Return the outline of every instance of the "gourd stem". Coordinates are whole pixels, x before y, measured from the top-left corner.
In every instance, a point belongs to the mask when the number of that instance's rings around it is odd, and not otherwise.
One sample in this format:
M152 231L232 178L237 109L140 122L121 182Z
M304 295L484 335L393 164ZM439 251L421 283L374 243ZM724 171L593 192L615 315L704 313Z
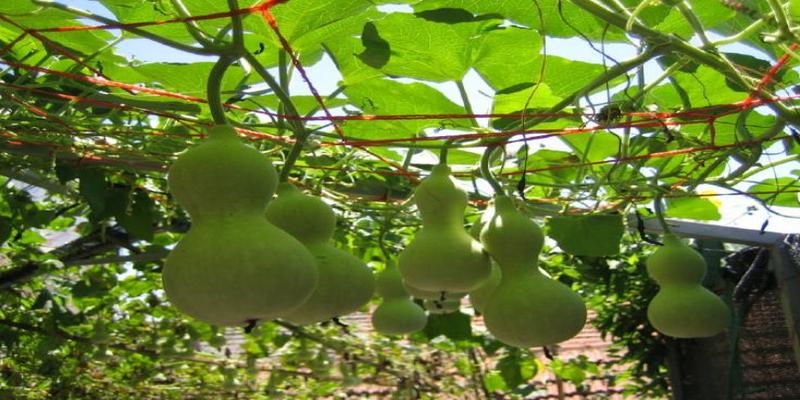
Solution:
M447 163L448 151L450 147L454 144L455 140L454 138L450 138L445 141L445 142L440 150L439 159L439 164L442 165L446 165Z
M208 103L214 122L219 125L227 124L227 119L225 115L225 108L221 99L221 85L225 72L235 59L232 56L224 55L219 57L218 61L214 65L209 74L207 85L207 93Z
M490 163L492 155L498 147L497 145L489 145L485 150L482 156L481 161L480 171L483 178L488 182L495 192L496 195L505 195L505 192L502 186L492 174L490 168Z
M287 182L292 168L302 152L306 140L310 133L306 131L304 132L299 132L295 134L295 142L287 156L279 175L279 182Z
M663 194L660 190L654 197L654 207L656 215L662 227L665 234L670 234L671 230L666 220L664 215L663 204Z

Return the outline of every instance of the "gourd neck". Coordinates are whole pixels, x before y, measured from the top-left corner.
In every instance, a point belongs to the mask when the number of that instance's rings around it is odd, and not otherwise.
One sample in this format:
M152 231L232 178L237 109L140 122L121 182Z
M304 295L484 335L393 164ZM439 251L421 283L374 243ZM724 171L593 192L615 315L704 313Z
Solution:
M286 182L282 182L278 184L276 192L279 195L288 196L300 194L302 193L296 186L290 183Z
M422 224L426 229L443 231L448 230L463 230L463 214L459 213L459 214L447 212L448 211L443 209L441 213L422 213Z
M225 223L235 220L245 220L262 219L264 222L269 223L263 216L263 212L259 210L222 209L211 212L207 211L199 214L190 214L194 225L198 225L202 224Z
M464 211L467 205L466 193L457 187L450 177L450 170L448 166L444 164L439 164L434 167L431 173L420 185L415 192L415 201L424 221L434 224L450 224L455 223L462 225Z
M517 212L513 200L509 197L505 195L496 195L494 198L494 213L497 214L509 213L513 213Z
M663 241L665 246L674 247L680 247L684 245L680 238L676 235L672 233L666 233L663 237Z
M214 141L227 140L239 140L239 136L238 136L234 127L226 124L227 125L215 125L209 129L209 139Z
M501 271L501 282L506 282L515 281L521 279L548 279L545 275L540 272L536 265L524 264L507 264L505 265L499 264Z

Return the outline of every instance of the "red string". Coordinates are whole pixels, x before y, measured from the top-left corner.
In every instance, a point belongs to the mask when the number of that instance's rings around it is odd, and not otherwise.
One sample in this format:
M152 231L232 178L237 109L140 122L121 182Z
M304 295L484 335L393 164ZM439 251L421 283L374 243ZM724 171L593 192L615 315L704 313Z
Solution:
M790 57L790 54L787 50L767 72L742 103L746 105L749 105L753 98L759 96L759 92L771 81L777 73L788 61ZM794 43L788 47L792 52L798 48L798 43Z
M196 16L185 17L154 21L148 21L129 23L108 24L87 26L85 25L44 28L36 29L35 32L59 32L80 31L103 30L114 30L119 29L126 30L143 27L169 24L174 23L188 22L226 18L233 16L244 15L263 11L282 3L288 2L290 0L267 0L259 4L249 7L236 10Z

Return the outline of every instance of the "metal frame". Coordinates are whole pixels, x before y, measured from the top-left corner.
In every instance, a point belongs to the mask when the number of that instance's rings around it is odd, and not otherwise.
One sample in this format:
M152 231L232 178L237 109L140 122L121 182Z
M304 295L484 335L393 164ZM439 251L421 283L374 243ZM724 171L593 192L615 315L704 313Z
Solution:
M796 362L800 368L800 269L794 263L789 251L789 245L786 240L789 235L785 234L738 228L720 225L715 225L669 219L667 223L671 231L679 236L741 244L768 248L770 253L770 260L769 265L776 277L780 294L783 311L794 353ZM643 220L645 232L662 233L664 229L656 218ZM629 226L637 226L636 216L632 215L629 219Z

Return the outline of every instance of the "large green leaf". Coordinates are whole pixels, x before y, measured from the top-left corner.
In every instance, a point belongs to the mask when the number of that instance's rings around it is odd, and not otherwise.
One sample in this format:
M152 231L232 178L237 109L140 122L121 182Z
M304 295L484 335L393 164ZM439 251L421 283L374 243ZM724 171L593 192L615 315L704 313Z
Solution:
M114 65L106 67L106 72L116 80L131 84L144 84L150 87L176 92L184 95L202 98L206 97L207 78L214 64L213 62L195 62L193 63L152 63L128 65ZM238 84L245 78L245 72L240 68L229 68L226 73L222 85L222 91L230 91L236 89ZM164 97L142 93L137 96L145 98L149 101L156 101L150 97Z
M792 207L800 207L800 196L797 191L800 190L800 181L795 177L780 177L776 178L766 179L759 183L752 186L747 190L770 205Z
M385 79L364 81L356 85L347 87L345 92L351 104L368 114L388 115L405 114L465 114L464 108L452 102L440 92L429 86L419 83L407 84ZM451 128L468 128L468 123L462 119L455 119L444 121L434 120L356 121L348 121L344 128L347 135L355 137L372 139L412 137L422 133L425 128L434 128L444 126Z
M709 199L697 197L675 197L667 199L667 204L666 215L670 217L698 220L717 220L721 219L721 215L716 204Z
M541 37L536 31L514 27L509 27L502 29L496 29L487 33L476 58L475 68L487 81L494 89L499 90L504 89L520 83L529 82L536 82L540 80L541 60L540 52L542 46Z
M620 243L624 229L621 215L596 214L594 215L570 216L559 216L549 218L547 222L549 236L556 240L560 248L570 254L584 256L610 256L620 253Z
M374 22L376 33L384 42L374 40L366 42L366 49L373 52L388 51L389 56L388 61L379 69L386 74L409 77L439 82L461 80L472 65L483 39L483 35L486 30L499 24L502 21L496 19L453 23L440 22L405 13L394 13Z
M469 340L472 336L470 321L470 317L460 312L442 314L432 314L428 316L428 322L423 331L426 336L432 339L440 335L443 335L448 338L454 340Z
M335 40L359 33L368 18L373 18L379 15L374 9L371 2L366 0L319 1L315 0L292 0L281 4L271 9L281 32L295 51L302 53L319 50L321 43ZM281 44L263 19L258 15L254 15L245 19L245 29L258 33L257 37L267 41L268 52L281 48Z
M455 8L464 9L479 15L499 15L511 21L537 30L549 36L558 37L573 37L577 35L576 28L583 35L590 39L598 40L604 37L608 41L614 40L619 41L624 40L625 36L620 29L613 27L606 28L604 24L587 12L568 1L550 0L541 0L537 1L521 0L487 1L483 0L424 0L414 5L414 10L419 11L446 8ZM543 27L539 20L540 13L544 23Z

